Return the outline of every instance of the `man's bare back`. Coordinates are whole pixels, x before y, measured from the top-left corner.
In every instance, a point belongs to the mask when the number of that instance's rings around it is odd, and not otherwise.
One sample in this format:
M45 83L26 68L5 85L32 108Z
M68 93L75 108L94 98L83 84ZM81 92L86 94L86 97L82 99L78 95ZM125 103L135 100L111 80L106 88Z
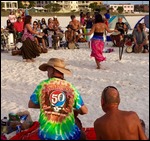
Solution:
M107 92L103 90L101 102L102 108L103 110L106 114L99 118L95 120L94 124L94 128L96 133L97 140L147 140L147 138L142 127L140 120L138 116L135 112L131 111L122 111L118 109L118 105L120 101L119 94L119 92L117 92L117 89L109 88L108 87ZM107 98L108 96L108 100Z
M118 111L113 111L109 113L106 114L100 118L97 119L94 124L95 132L96 130L97 139L104 140L140 140L146 140L147 138L145 135L139 119L136 113L134 112L129 112L117 110Z

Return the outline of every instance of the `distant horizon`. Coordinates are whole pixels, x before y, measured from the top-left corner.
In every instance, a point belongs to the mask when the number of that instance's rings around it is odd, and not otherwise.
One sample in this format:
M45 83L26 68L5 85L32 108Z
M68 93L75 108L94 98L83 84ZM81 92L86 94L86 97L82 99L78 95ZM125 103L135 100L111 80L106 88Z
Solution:
M103 1L104 4L123 4L127 3L134 4L149 4L149 1Z

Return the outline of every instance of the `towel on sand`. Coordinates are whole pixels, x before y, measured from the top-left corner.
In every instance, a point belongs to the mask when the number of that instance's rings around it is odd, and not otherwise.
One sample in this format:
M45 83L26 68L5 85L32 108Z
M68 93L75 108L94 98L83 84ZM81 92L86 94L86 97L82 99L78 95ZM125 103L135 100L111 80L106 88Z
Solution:
M32 127L17 134L13 137L9 140L40 140L39 136L38 138L38 133L39 123L40 122L36 121L34 122ZM96 140L96 137L95 132L93 127L89 127L91 128L82 128L82 129L85 133L86 134L86 138L89 140Z

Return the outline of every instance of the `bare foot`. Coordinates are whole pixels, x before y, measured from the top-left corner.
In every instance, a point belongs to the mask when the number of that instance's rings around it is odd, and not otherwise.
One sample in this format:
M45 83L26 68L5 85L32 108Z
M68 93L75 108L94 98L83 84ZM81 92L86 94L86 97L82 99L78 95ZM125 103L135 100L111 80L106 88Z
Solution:
M32 62L32 60L30 59L26 59L26 62Z
M100 66L99 66L95 69L100 69Z
M34 62L36 61L32 58L31 61Z

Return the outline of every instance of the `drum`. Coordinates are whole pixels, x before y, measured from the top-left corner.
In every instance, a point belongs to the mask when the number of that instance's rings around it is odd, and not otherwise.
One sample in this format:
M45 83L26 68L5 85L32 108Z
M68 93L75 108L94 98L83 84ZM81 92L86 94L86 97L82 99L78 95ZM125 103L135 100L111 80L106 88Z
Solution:
M42 38L44 36L39 35L35 35L39 38Z
M133 51L132 46L127 46L126 48L126 52L129 53L131 53Z
M76 48L75 43L71 42L69 43L68 44L68 48L71 49L75 49Z
M129 53L133 52L132 42L130 41L129 41L124 44L126 47L126 52Z
M58 49L58 48L60 45L60 39L59 35L52 35L53 43L54 49Z
M121 32L117 31L119 32L113 32L111 35L115 36L120 35Z
M120 43L121 39L120 36L120 32L113 32L110 36L111 39L115 46L120 47L121 46Z

